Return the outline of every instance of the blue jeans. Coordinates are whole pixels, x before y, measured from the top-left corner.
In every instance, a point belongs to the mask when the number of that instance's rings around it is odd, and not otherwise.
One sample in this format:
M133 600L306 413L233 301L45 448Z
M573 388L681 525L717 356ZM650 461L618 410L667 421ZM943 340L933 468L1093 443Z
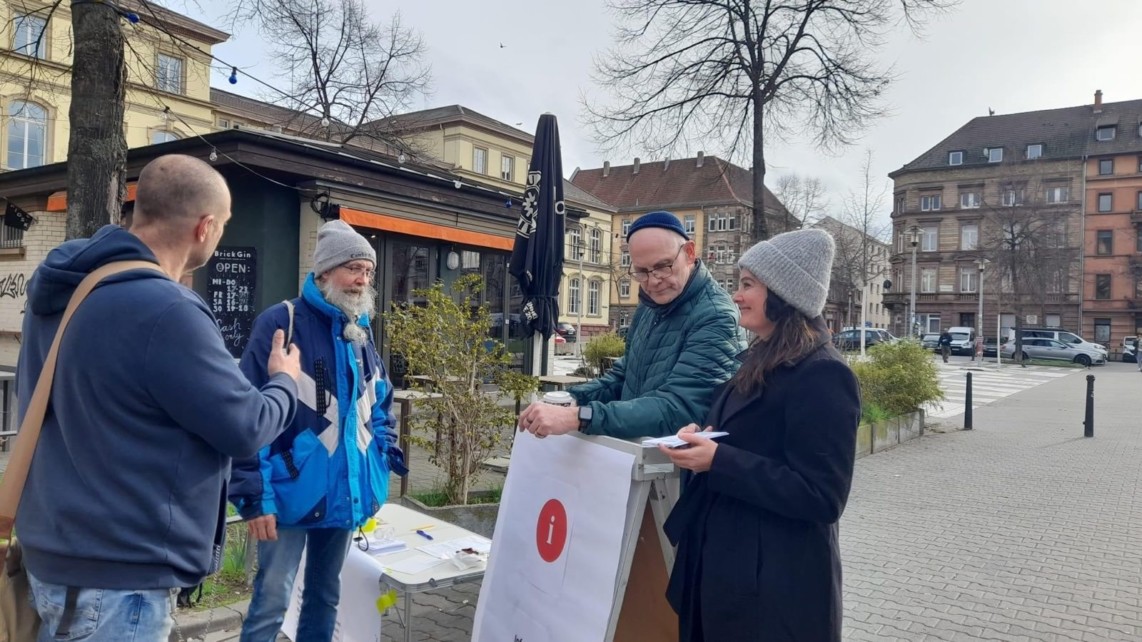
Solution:
M67 587L41 582L29 573L32 601L42 621L37 642L55 642L59 640L81 640L85 642L165 642L169 637L173 622L171 593L169 589L139 590L79 589L67 636L55 638L64 611Z
M336 529L313 529L277 528L277 541L261 541L258 546L259 569L254 582L254 590L239 642L272 642L276 640L287 609L299 563L304 550L306 558L304 585L297 635L297 639L307 642L326 642L332 639L340 595L340 573L348 551L352 531Z

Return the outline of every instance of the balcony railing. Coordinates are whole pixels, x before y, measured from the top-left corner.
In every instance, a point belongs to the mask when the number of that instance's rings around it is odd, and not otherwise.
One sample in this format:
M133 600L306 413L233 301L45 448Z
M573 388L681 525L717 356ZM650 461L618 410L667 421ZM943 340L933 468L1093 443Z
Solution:
M19 248L23 246L23 239L24 231L18 228L5 225L0 225L0 249Z

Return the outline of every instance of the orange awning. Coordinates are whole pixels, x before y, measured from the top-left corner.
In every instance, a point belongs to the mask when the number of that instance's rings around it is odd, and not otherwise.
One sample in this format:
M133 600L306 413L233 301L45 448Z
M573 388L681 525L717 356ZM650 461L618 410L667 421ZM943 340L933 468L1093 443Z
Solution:
M511 251L514 245L514 237L503 237L491 234L466 230L429 223L405 219L388 215L373 213L341 207L340 212L341 220L355 226L453 242L461 244Z
M67 208L67 191L58 191L49 196L46 208L46 212L66 212ZM136 184L132 182L127 184L127 193L125 198L125 202L131 202L135 199L136 189Z

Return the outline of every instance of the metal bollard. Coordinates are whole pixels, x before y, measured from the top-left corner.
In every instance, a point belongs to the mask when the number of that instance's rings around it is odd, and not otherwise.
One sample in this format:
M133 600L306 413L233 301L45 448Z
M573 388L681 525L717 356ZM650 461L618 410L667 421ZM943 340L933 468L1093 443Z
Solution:
M972 391L972 373L967 371L966 376L965 405L964 422L964 430L973 430L973 425Z
M1093 437L1094 431L1094 387L1095 375L1086 375L1087 384L1085 409L1084 430L1084 437L1088 438Z

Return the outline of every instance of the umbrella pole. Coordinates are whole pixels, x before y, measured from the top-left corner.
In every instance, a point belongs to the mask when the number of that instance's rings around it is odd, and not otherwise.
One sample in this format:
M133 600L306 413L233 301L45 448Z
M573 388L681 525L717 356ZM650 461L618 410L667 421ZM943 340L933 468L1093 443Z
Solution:
M545 351L546 345L542 333L534 333L532 340L532 372L533 376L542 376L546 374L544 365L547 361Z

